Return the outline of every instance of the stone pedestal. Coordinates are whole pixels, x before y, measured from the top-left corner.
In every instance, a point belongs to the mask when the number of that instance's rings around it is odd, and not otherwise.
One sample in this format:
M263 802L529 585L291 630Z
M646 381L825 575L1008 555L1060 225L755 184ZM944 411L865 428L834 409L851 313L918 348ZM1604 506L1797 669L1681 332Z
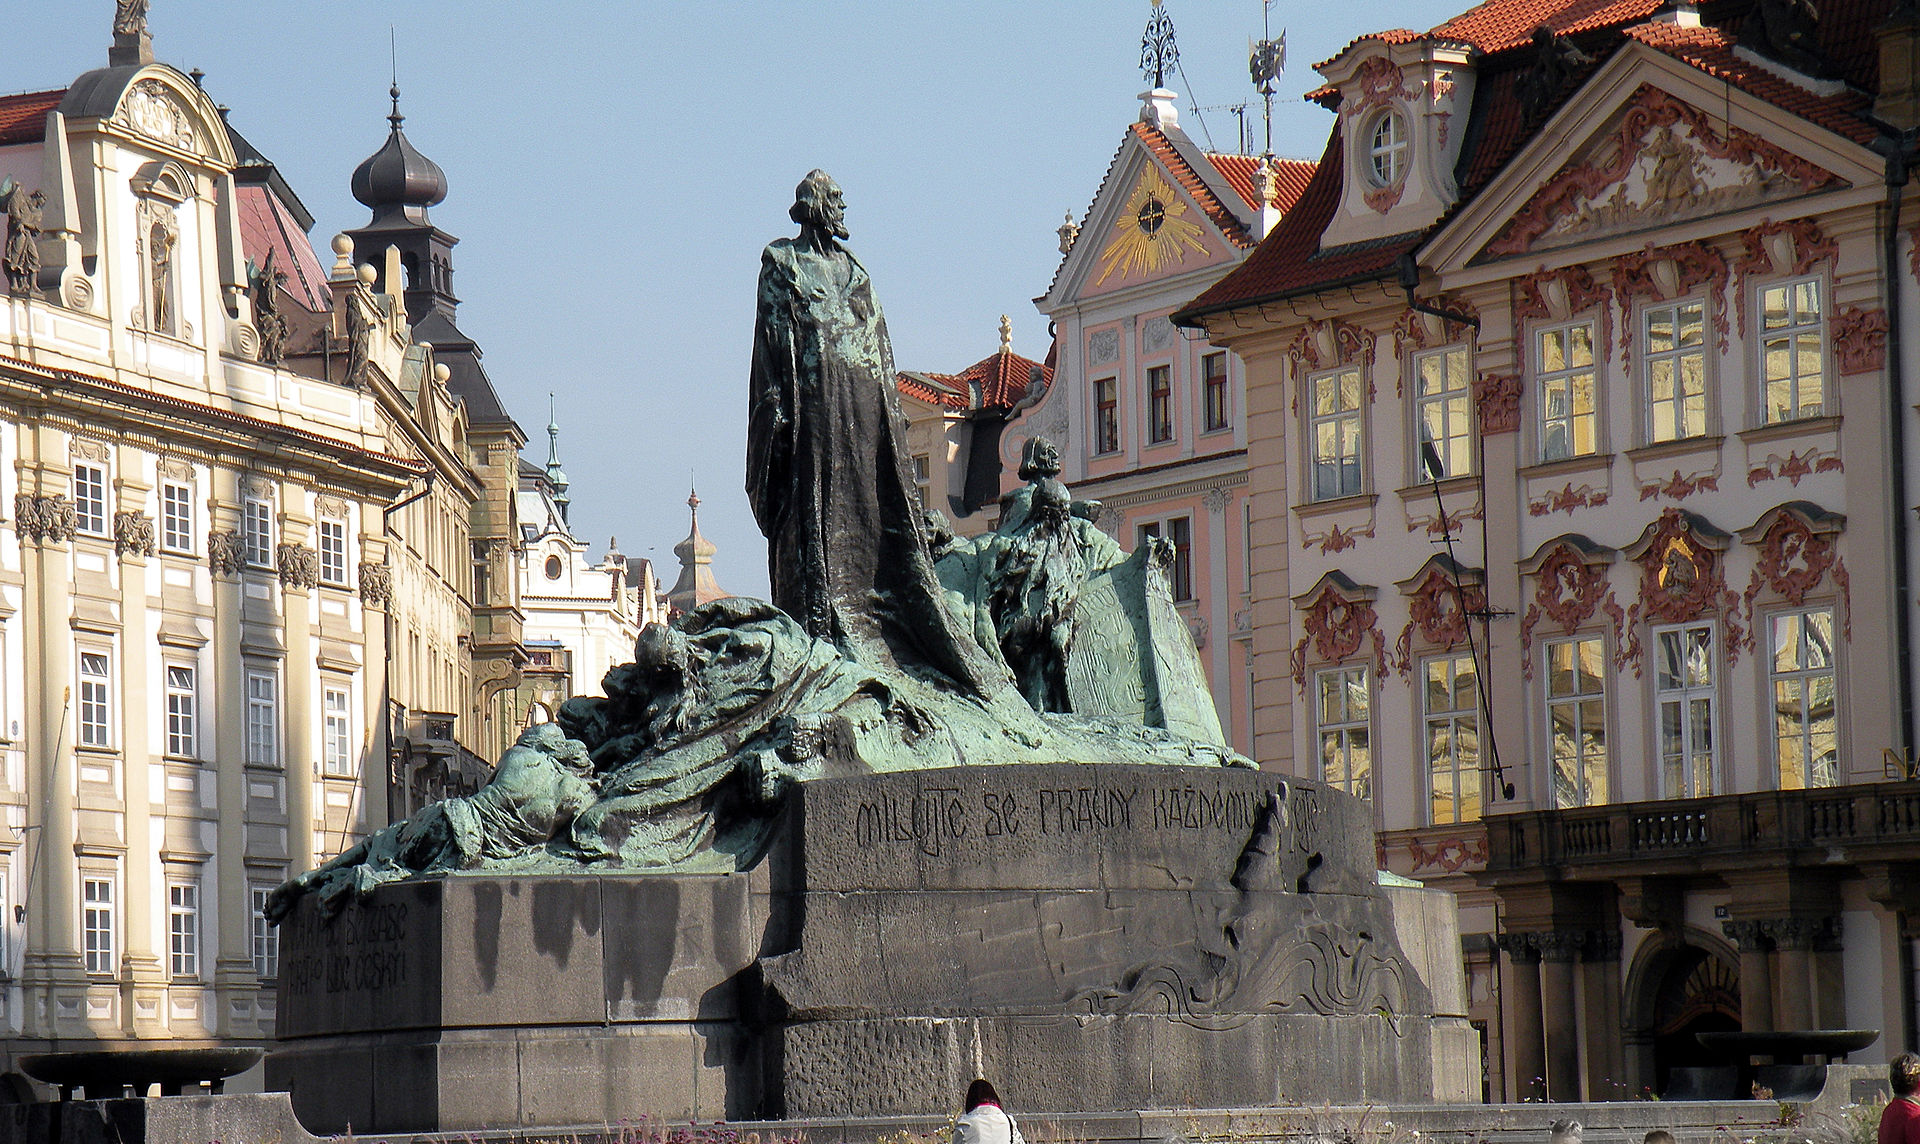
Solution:
M770 853L752 872L731 875L463 876L387 886L324 923L306 901L283 935L279 1047L268 1060L269 1085L287 1087L304 1123L317 1132L399 1132L621 1122L643 1116L700 1119L937 1113L949 1107L974 1075L994 1077L1017 1107L1029 1112L1471 1098L1478 1081L1434 1061L1471 1058L1451 901L1431 891L1396 889L1404 922L1374 878L1371 825L1365 804L1309 782L1249 771L1058 764L867 775L806 783L793 794Z

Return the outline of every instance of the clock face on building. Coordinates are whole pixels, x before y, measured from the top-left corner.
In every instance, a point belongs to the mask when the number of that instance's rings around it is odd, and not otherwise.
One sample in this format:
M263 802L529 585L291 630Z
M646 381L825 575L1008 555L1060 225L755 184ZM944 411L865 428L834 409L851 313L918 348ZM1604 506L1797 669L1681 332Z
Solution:
M1194 218L1194 209L1182 198L1157 164L1146 164L1112 225L1109 237L1099 256L1097 286L1116 276L1126 278L1152 274L1171 264L1183 262L1190 252L1206 256L1209 252L1203 240L1205 227Z

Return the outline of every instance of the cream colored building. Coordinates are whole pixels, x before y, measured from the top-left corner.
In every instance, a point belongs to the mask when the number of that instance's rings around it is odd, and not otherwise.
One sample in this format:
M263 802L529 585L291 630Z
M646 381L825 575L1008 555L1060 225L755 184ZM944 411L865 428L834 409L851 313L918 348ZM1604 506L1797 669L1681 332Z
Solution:
M492 755L518 662L518 592L511 575L513 442L500 489L498 446L516 435L461 390L462 346L436 350L410 331L406 301L341 238L330 276L298 238L273 250L288 283L249 290L249 269L266 261L260 218L306 218L280 180L236 182L236 137L189 77L151 59L143 34L117 37L114 66L83 74L69 89L0 97L0 179L19 184L9 262L22 270L0 301L0 964L0 1031L10 1055L89 1042L254 1043L271 1036L278 939L260 915L266 892L288 875L340 851L409 802L391 787L390 727L412 733L405 715L448 713L459 726L427 728L464 756ZM295 336L282 348L270 336L277 306ZM491 626L468 650L477 602ZM36 190L40 233L22 230ZM361 251L397 266L399 250Z
M517 511L522 536L517 555L517 573L528 661L510 715L521 725L547 719L560 703L576 695L598 695L604 674L615 665L631 661L639 630L651 623L665 623L669 614L648 560L626 558L611 539L605 556L598 564L590 560L588 544L575 536L568 522L567 479L558 459L558 425L549 421L549 458L545 468L521 461Z

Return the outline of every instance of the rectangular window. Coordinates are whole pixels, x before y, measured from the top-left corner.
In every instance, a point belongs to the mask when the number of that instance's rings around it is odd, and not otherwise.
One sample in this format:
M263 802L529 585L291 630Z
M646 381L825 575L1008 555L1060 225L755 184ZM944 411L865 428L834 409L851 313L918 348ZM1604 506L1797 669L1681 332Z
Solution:
M912 460L913 474L916 482L924 485L930 482L931 472L930 454L913 454Z
M1226 357L1225 353L1213 353L1202 356L1202 370L1204 394L1204 429L1209 432L1224 430L1230 426L1229 396Z
M267 903L273 887L261 885L250 886L252 956L255 975L262 980L271 980L277 977L279 948L278 929L267 920Z
M1766 422L1771 423L1823 415L1825 410L1824 385L1825 343L1821 281L1814 277L1763 287L1760 292L1762 373L1764 380L1763 412Z
M1322 781L1362 798L1371 798L1370 703L1370 683L1368 669L1362 666L1320 671L1316 676L1316 728Z
M319 579L323 583L334 586L347 586L347 571L346 522L340 519L323 517L318 520Z
M352 762L350 695L345 688L328 687L324 689L323 770L326 775L340 777L351 777L353 773Z
M1648 441L1655 443L1702 436L1706 431L1705 341L1705 307L1703 301L1695 300L1647 308L1644 315L1643 370L1648 396Z
M1482 809L1476 661L1469 655L1454 655L1428 660L1424 666L1424 702L1425 740L1430 778L1430 822L1440 824L1479 820Z
M1362 452L1362 404L1364 388L1359 369L1345 369L1318 375L1310 380L1311 401L1308 438L1312 441L1312 493L1315 501L1357 494L1362 490L1361 456Z
M82 651L80 656L78 724L80 745L94 747L111 747L111 686L109 657L106 653Z
M1608 801L1608 750L1605 689L1606 665L1604 642L1599 636L1553 641L1547 645L1547 722L1554 768L1553 777L1554 806L1561 808L1601 805Z
M108 513L106 487L106 472L104 467L87 464L75 464L73 474L73 488L76 516L75 528L82 534L104 536L108 534Z
M111 975L116 970L115 941L114 885L111 879L88 877L83 879L83 932L85 968L88 973Z
M193 528L192 491L189 485L166 482L162 487L161 543L164 550L190 554L193 550Z
M1595 369L1593 323L1578 322L1538 330L1534 340L1536 355L1533 365L1539 403L1541 460L1548 462L1597 452L1597 377Z
M1161 443L1169 441L1174 437L1172 395L1170 380L1170 365L1160 365L1148 367L1149 419L1149 434L1151 443Z
M1415 362L1419 463L1416 480L1430 480L1464 475L1472 471L1472 407L1468 352L1464 346L1455 346L1415 355Z
M1193 599L1191 567L1192 537L1189 517L1176 517L1165 522L1155 521L1139 524L1136 531L1137 539L1136 548L1144 546L1152 539L1164 539L1172 549L1172 561L1166 570L1172 599L1183 602Z
M1774 744L1780 789L1835 786L1838 781L1837 699L1833 612L1827 608L1775 614L1769 621L1770 676L1774 709Z
M277 677L269 671L248 671L246 677L247 701L246 727L247 731L247 764L273 768L278 765L279 730L277 704Z
M1115 378L1105 378L1094 381L1095 408L1095 452L1100 454L1117 453L1120 447L1117 402L1117 384Z
M196 692L195 670L191 667L170 665L165 667L166 723L166 755L193 759L197 755Z
M274 565L274 546L272 505L267 500L250 498L245 502L243 520L247 563L253 567L270 568Z
M1703 797L1712 794L1715 765L1716 700L1715 691L1716 660L1715 631L1711 624L1696 624L1658 630L1655 634L1657 663L1656 694L1659 722L1658 732L1664 798Z
M200 902L198 882L169 882L168 921L169 961L170 976L176 980L197 978L199 971Z

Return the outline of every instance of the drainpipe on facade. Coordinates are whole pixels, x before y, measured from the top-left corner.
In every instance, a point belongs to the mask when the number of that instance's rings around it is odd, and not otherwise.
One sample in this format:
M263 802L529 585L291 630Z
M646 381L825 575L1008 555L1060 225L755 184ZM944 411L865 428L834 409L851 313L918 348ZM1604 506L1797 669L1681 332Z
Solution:
M395 599L389 598L383 617L385 634L383 672L383 696L385 712L389 722L388 742L390 783L398 781L400 807L407 807L407 787L404 782L405 776L392 776L392 756L396 738L405 743L405 728L395 718L396 704L392 696L391 675L395 629L393 615ZM436 470L428 469L421 489L385 507L382 518L383 537L388 541L389 562L393 564L392 531L391 520L396 512L429 495L433 490ZM394 814L394 786L389 786L388 822L406 816Z
M1909 776L1916 770L1912 755L1917 739L1910 656L1912 592L1910 572L1906 438L1907 408L1901 299L1903 282L1898 257L1899 234L1905 187L1911 177L1910 164L1920 140L1920 11L1911 0L1902 0L1876 33L1879 58L1879 86L1871 118L1880 133L1871 146L1884 158L1887 199L1881 217L1884 268L1882 284L1884 311L1887 315L1886 372L1890 437L1895 591L1895 677L1900 703L1903 763ZM1904 1048L1916 1045L1916 994L1913 938L1900 940L1900 966ZM1906 930L1904 911L1897 923Z

